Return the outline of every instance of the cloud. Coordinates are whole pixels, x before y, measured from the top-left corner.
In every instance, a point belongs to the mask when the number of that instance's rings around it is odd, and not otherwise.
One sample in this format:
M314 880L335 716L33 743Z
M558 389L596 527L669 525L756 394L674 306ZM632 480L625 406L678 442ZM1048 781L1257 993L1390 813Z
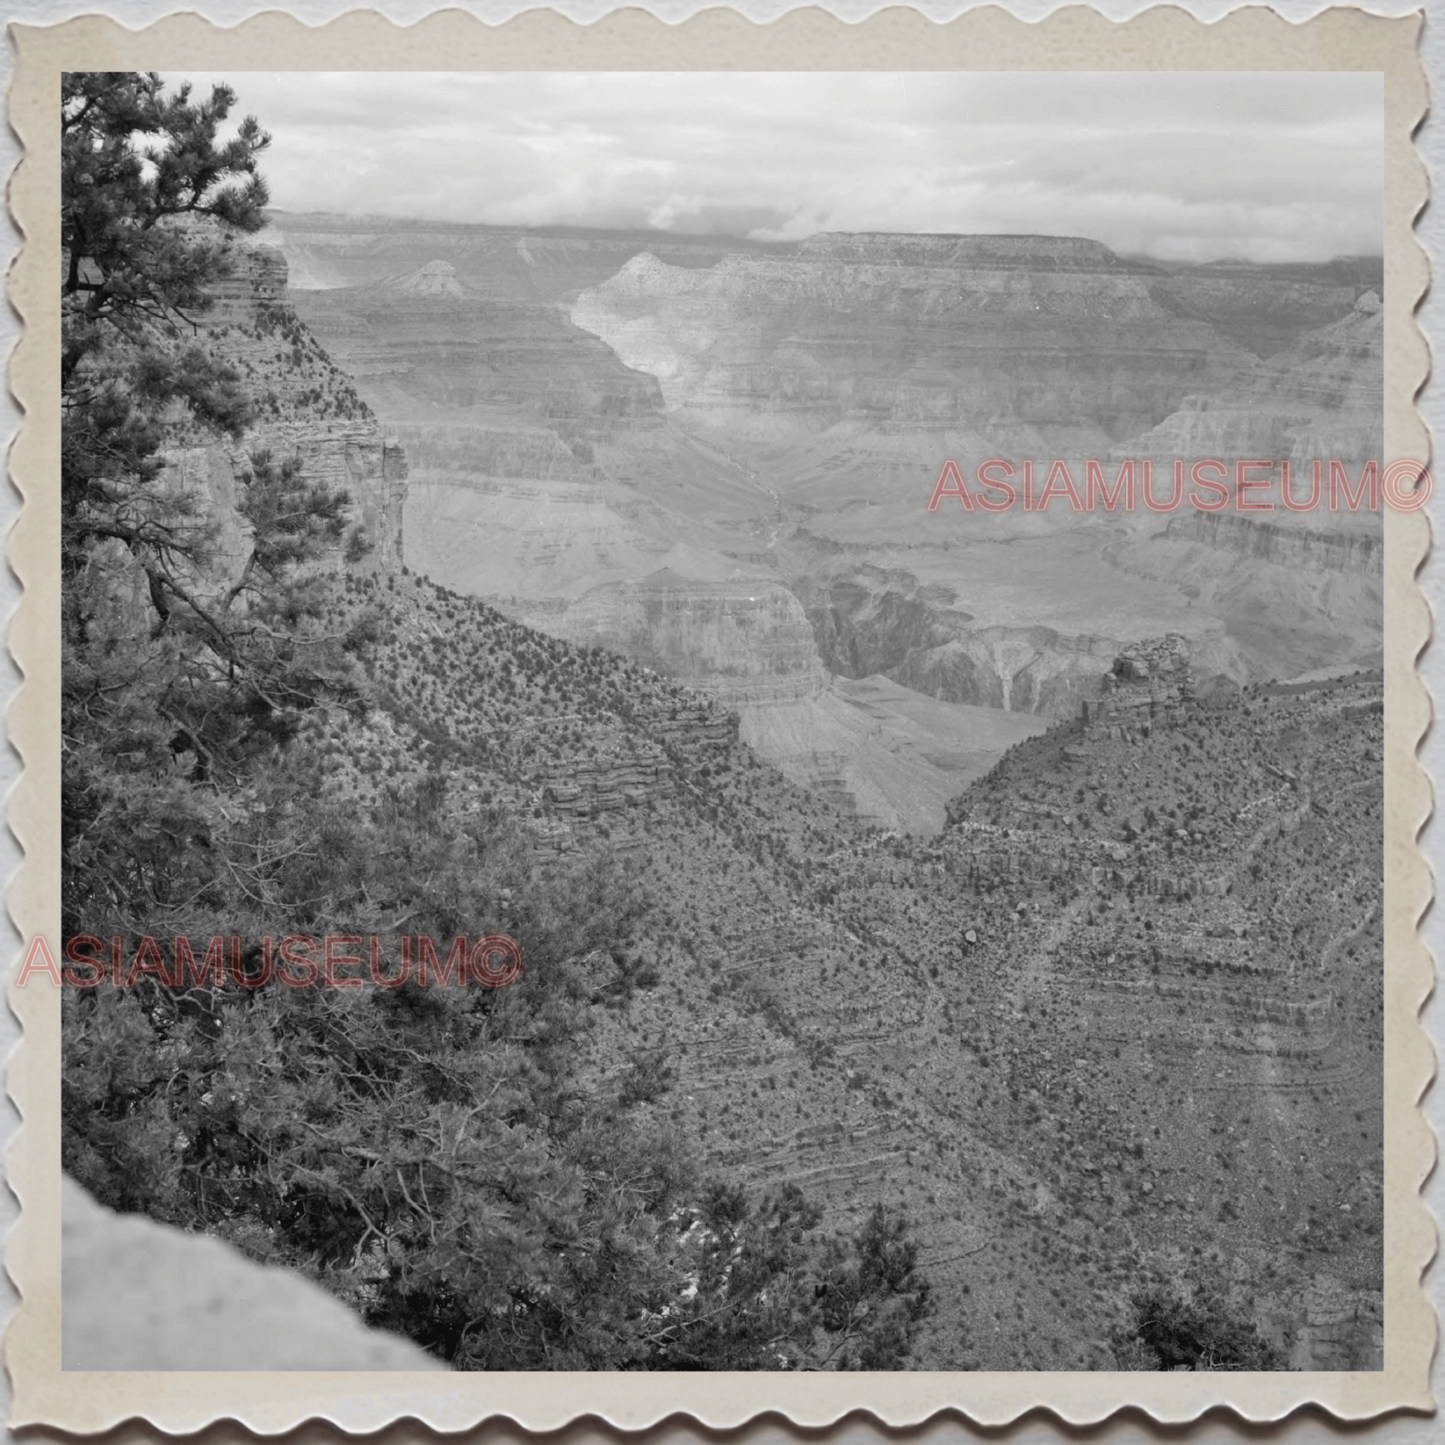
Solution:
M275 138L264 168L279 208L498 224L625 227L798 239L822 229L1027 232L1092 236L1119 250L1175 259L1313 259L1381 249L1383 104L1380 76L1368 73L1268 74L690 74L346 73L252 73L195 79L225 79Z

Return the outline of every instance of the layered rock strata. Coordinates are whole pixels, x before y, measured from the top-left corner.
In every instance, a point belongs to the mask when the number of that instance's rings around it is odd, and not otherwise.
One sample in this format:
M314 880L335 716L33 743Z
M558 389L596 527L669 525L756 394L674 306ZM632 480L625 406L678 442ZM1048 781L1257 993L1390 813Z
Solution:
M1115 659L1110 671L1102 680L1099 698L1083 702L1082 713L1086 734L1118 737L1127 740L1146 735L1156 726L1169 726L1181 720L1195 696L1193 674L1186 640L1175 633L1162 638L1143 641L1123 650Z
M1308 471L1314 463L1335 460L1351 463L1352 485L1363 462L1383 457L1383 312L1378 294L1369 290L1360 295L1345 314L1297 336L1289 346L1266 360L1252 362L1224 387L1211 391L1193 388L1170 416L1113 452L1115 456L1154 457L1162 466L1177 458L1189 462L1215 457L1230 465L1241 458L1289 459L1294 470L1292 492L1302 501L1308 494Z
M775 438L821 431L849 416L864 416L876 425L965 429L1002 454L1087 454L1152 427L1177 408L1185 395L1218 385L1247 357L1208 324L1160 304L1151 294L1152 270L1123 261L1098 243L1068 237L817 236L787 257L729 255L707 271L669 266L653 254L638 255L607 282L582 294L570 309L573 322L605 339L628 365L657 376L668 404L712 425Z
M1334 572L1363 577L1381 577L1383 572L1383 538L1358 532L1332 532L1302 527L1283 527L1261 520L1230 513L1206 513L1190 511L1171 519L1165 535L1170 539L1202 542L1214 548L1242 554L1280 567L1305 569L1312 572Z
M675 266L710 266L732 250L759 254L788 253L793 247L750 242L734 237L672 235L656 231L591 230L573 227L517 227L401 220L273 211L266 240L286 253L295 291L365 286L412 274L439 261L451 266L461 285L497 297L546 303L562 300L609 277L636 254L648 248Z
M165 454L171 483L206 499L227 553L245 530L236 512L236 490L255 453L267 452L277 461L295 457L307 482L345 490L351 498L352 529L367 551L359 565L395 570L402 562L403 511L409 464L397 438L386 435L351 383L287 305L287 270L284 255L269 246L234 245L231 273L215 286L215 305L202 316L201 335L237 369L255 407L254 420L238 444L215 437L176 415Z
M566 614L565 626L571 640L603 645L638 659L668 675L702 682L710 693L732 706L795 701L822 693L826 677L803 608L789 589L762 579L741 579L733 582L695 583L665 569L638 580L610 585L585 594Z
M450 262L436 259L413 273L370 285L339 290L292 292L292 303L316 335L368 389L368 395L397 420L446 421L448 412L530 414L554 423L590 417L602 422L657 413L662 402L656 379L627 368L597 338L577 328L553 305L510 300L466 286Z

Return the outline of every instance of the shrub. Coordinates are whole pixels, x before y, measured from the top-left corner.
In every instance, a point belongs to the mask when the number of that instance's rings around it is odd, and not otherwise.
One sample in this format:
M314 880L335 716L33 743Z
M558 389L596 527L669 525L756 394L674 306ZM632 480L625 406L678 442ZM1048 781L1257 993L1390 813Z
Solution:
M1215 1294L1203 1290L1190 1300L1158 1286L1136 1292L1132 1300L1133 1320L1129 1328L1116 1334L1111 1341L1121 1368L1131 1370L1171 1370L1258 1371L1286 1369L1288 1365L1279 1352L1261 1337L1250 1320L1231 1314L1223 1301Z

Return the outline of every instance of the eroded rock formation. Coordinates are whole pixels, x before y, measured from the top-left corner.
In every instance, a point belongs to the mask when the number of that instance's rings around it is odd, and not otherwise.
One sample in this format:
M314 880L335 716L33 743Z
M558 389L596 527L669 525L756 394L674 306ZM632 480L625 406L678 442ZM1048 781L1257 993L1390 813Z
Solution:
M1224 518L1115 514L925 511L943 457L956 455L968 476L979 457L1284 457L1368 455L1379 428L1379 266L1363 259L1317 268L1159 267L1078 237L822 235L791 246L637 233L585 233L279 216L275 235L304 285L291 298L408 451L407 558L411 566L563 638L606 642L738 706L749 737L796 778L855 802L870 816L891 767L880 742L867 777L846 766L860 742L855 708L827 679L886 679L912 698L1068 718L1097 690L1124 641L1150 627L1183 632L1208 670L1243 679L1370 661L1381 627L1367 518L1266 518L1317 535L1287 541ZM907 743L939 756L971 750L959 732L945 741ZM1282 642L1256 621L1263 610L1286 628Z
M355 390L350 376L341 371L287 305L287 263L281 252L269 246L237 245L231 275L216 286L214 307L203 315L202 332L238 368L257 408L254 421L238 444L223 443L186 425L179 414L167 455L173 483L211 500L210 509L225 543L243 547L243 526L235 514L237 480L249 470L251 455L264 451L277 460L298 459L305 480L345 490L351 498L353 526L368 551L363 565L392 569L401 566L404 503L409 465L398 439L387 435Z
M795 701L822 693L826 678L807 619L797 598L785 587L759 578L720 582L697 582L663 569L637 581L612 584L586 593L567 614L565 625L571 640L601 644L643 661L669 675L702 681L710 693L732 705Z
M1221 383L1246 355L1207 323L1160 304L1151 294L1152 268L1123 261L1098 242L1070 238L824 235L803 243L792 256L729 255L708 270L670 266L651 253L636 256L606 283L581 294L571 309L573 322L603 338L627 364L658 377L668 404L712 425L772 439L821 431L848 416L865 415L874 425L965 429L996 453L1084 455L1147 430L1175 410L1184 396Z

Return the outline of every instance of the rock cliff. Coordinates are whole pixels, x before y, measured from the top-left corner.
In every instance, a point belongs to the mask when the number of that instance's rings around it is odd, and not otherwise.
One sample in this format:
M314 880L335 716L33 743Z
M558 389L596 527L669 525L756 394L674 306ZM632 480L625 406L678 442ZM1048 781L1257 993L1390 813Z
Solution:
M293 290L290 296L298 314L389 417L435 424L454 412L526 413L557 422L590 418L600 422L659 411L662 398L655 378L627 369L599 339L576 327L552 304L518 301L475 290L448 260L434 259L415 271L372 284L340 290Z
M734 237L674 236L654 231L593 230L564 226L534 228L404 220L273 211L266 240L287 254L294 291L365 286L415 273L424 266L445 262L463 287L492 296L544 303L556 302L610 277L636 253L649 248L673 265L710 266L730 251L788 253L793 247L752 243Z
M797 598L785 587L759 579L707 583L690 580L664 569L636 581L610 584L586 593L568 613L564 625L572 641L604 645L640 660L670 676L703 682L708 692L732 706L770 702L791 702L822 693L825 675L807 619Z
M803 591L820 649L831 671L850 678L880 673L922 693L951 702L1060 717L1075 714L1080 697L1092 695L1119 648L1119 640L1090 633L1067 634L1046 626L977 625L976 619L956 605L958 596L943 589L920 587L911 576L865 568L826 587Z
M1326 325L1347 313L1360 296L1371 290L1380 295L1383 285L1383 259L1378 257L1351 257L1320 265L1252 265L1234 262L1217 262L1189 268L1173 268L1170 275L1154 284L1154 294L1161 302L1210 322L1216 329L1260 357L1269 357L1291 345L1302 331Z
M1245 355L1207 323L1160 304L1151 293L1151 271L1123 261L1097 242L1051 237L820 236L786 257L731 254L706 271L670 266L652 254L637 255L606 283L581 294L570 310L573 321L605 340L627 364L657 376L668 403L707 423L769 438L820 432L852 414L895 426L958 428L977 433L990 450L1007 455L1086 455L1152 427L1177 408L1185 395L1221 382Z
M958 566L949 585L937 580L925 583L901 566L888 569L848 561L830 573L818 568L794 584L807 609L826 666L836 674L855 678L878 672L913 690L951 702L1059 718L1076 717L1081 701L1096 696L1127 636L1167 616L1186 632L1194 648L1217 651L1221 626L1210 617L1161 608L1150 581L1133 582L1134 604L1120 606L1104 596L1094 579L1069 576L1070 553L1054 548L1056 567L1045 572L1065 597L1082 581L1093 594L1093 620L1110 625L1109 632L1079 629L1065 607L1056 607L1031 625L997 604L992 585L981 567ZM1131 585L1115 571L1116 584L1126 600Z
M407 451L406 557L411 566L564 638L604 641L736 705L754 742L795 776L837 793L857 716L826 679L888 679L895 696L1066 718L1093 696L1124 640L1167 627L1188 636L1206 669L1244 679L1369 659L1379 637L1378 600L1358 575L1312 564L1370 550L1323 539L1335 524L1259 572L1267 537L1176 517L1174 528L1153 514L1075 517L1065 505L1034 515L925 510L943 458L957 456L967 475L980 457L1364 456L1379 430L1377 267L1365 260L1319 268L1157 267L1079 237L822 235L792 246L646 234L429 225L278 216L276 236L304 283L290 298ZM872 779L852 773L850 795L878 797L893 769L879 746ZM957 737L924 753L969 750ZM1286 631L1257 620L1266 607Z
M1171 519L1166 534L1166 538L1200 541L1216 548L1239 553L1285 568L1301 568L1311 572L1335 572L1367 577L1381 577L1383 570L1383 538L1369 533L1317 530L1304 526L1284 527L1262 520L1226 513L1206 513L1190 511Z
M1254 362L1216 393L1192 392L1174 413L1114 454L1156 458L1166 465L1172 459L1218 458L1230 463L1240 458L1290 459L1296 474L1291 492L1301 501L1309 494L1305 470L1314 462L1349 461L1353 477L1364 460L1381 458L1383 443L1383 314L1378 294L1368 290L1355 299L1346 313L1296 336L1291 344L1266 360Z
M264 450L279 459L297 457L306 480L346 489L352 500L353 532L369 551L360 565L393 570L401 565L404 503L408 470L406 455L397 439L386 435L345 372L341 371L287 304L287 261L277 249L256 245L236 245L231 275L215 287L215 304L200 320L200 336L237 368L256 408L255 420L239 443L229 443L176 418L166 451L173 482L210 498L209 507L225 540L240 545L240 525L234 513L236 480L248 470L250 454Z

